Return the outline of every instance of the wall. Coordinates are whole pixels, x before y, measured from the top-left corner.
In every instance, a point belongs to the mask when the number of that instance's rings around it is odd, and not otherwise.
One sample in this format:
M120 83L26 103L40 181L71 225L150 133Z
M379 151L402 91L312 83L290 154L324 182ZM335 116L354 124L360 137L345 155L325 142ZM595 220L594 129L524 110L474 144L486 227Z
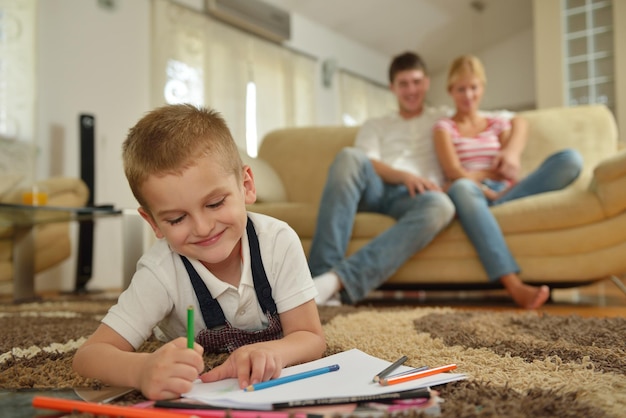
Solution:
M536 107L535 91L533 30L531 29L519 33L491 48L474 53L482 62L485 68L487 79L487 86L482 105L483 109L495 109L524 110ZM432 75L429 102L436 104L454 105L446 91L447 72Z
M121 144L128 130L149 107L150 0L117 1L115 10L100 9L96 0L46 0L38 2L37 132L41 148L38 177L54 175L79 176L79 152L78 115L82 112L93 113L96 118L96 183L94 200L96 204L112 203L119 207L135 207L136 203L126 184L121 165ZM94 279L90 285L99 288L120 286L121 280L121 223L119 219L98 220L95 225L94 262ZM73 290L75 263L74 258L61 266L36 278L36 289L58 288Z
M557 1L533 0L533 11L534 27L536 92L538 108L543 108L563 106L565 98L563 76L564 62L562 50L562 39L563 27L561 15L561 2Z

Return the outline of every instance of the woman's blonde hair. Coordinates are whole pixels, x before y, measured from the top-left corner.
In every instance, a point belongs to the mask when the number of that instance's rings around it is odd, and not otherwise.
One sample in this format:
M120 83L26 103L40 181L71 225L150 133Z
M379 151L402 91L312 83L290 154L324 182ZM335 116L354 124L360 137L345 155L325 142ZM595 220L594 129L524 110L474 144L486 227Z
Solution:
M472 75L476 77L485 85L487 81L484 68L480 60L476 57L472 55L464 55L455 59L451 64L448 72L447 85L448 92L454 83L461 77L467 75Z

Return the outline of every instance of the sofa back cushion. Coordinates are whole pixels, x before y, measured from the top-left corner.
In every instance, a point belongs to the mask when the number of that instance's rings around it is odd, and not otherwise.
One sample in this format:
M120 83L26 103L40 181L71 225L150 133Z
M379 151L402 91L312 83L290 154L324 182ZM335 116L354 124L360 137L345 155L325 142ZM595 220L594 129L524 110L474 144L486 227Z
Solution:
M344 147L352 146L358 131L358 127L327 127L286 128L267 133L259 149L259 157L269 163L282 180L288 201L304 203L318 204L326 179L329 167L337 153Z
M256 202L260 203L275 202L285 202L287 198L282 181L271 165L260 157L254 158L248 156L245 150L239 149L240 156L244 165L250 166L254 179L256 191Z
M576 185L580 187L587 187L595 166L603 159L614 154L618 148L618 138L615 120L608 108L602 105L589 105L567 108L557 108L528 111L519 113L528 120L529 129L527 146L522 156L523 175L536 168L550 154L568 147L576 149L584 156L584 170ZM318 205L325 182L328 169L338 151L344 147L353 146L359 127L321 127L284 128L269 133L264 137L259 150L259 156L271 165L282 181L288 201Z
M583 187L587 186L592 176L593 170L602 160L614 154L618 148L618 136L616 123L612 114L608 108L602 105L589 105L566 108L562 107L528 111L519 113L529 122L528 142L522 157L522 166L524 175L533 170L549 155L564 148L573 148L579 151L584 159L584 168L577 184Z

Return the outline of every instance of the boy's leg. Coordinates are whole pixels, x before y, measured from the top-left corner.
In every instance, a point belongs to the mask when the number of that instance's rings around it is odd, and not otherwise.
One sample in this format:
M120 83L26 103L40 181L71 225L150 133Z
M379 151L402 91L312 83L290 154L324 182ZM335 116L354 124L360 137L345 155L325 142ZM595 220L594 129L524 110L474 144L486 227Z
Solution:
M339 277L343 286L342 299L350 303L355 303L363 299L369 292L382 284L400 267L412 256L427 245L441 230L447 226L454 216L454 208L451 201L443 192L426 192L411 198L404 188L401 197L386 197L385 199L389 204L385 212L398 220L392 227L373 239L355 253L333 268Z
M382 199L384 188L383 182L377 174L367 156L360 150L353 148L344 148L337 155L329 170L327 179L320 203L316 228L312 242L309 258L309 266L314 277L326 273L332 269L344 259L347 247L352 231L355 215L359 208L366 209L371 206L371 211L376 211L375 207Z
M492 204L495 205L528 196L545 192L563 189L577 179L583 167L583 160L580 154L575 150L571 149L567 149L551 155L541 164L539 168L523 179Z

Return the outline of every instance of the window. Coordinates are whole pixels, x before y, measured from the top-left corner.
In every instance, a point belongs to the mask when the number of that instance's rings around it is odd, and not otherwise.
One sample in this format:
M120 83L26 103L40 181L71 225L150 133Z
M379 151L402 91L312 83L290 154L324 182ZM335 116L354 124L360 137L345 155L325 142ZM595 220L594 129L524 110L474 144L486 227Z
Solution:
M204 97L203 92L204 90L202 69L192 67L183 62L172 59L167 63L166 70L167 80L165 84L163 95L166 103L171 104L190 103L199 106L204 106Z
M0 0L0 135L6 137L34 142L36 138L35 133L35 36L36 0Z
M344 125L352 126L361 124L368 118L373 117L382 116L396 110L397 106L395 97L390 91L388 87L377 84L342 70L339 76L341 104L341 117Z
M256 87L255 82L249 81L247 85L246 98L246 150L248 155L253 158L256 158L258 153L258 146L257 123L256 117L257 107Z
M570 106L598 103L607 105L611 110L615 111L614 82L614 67L612 15L612 0L565 0L564 5L564 13L566 72L566 101Z
M154 4L153 23L153 77L154 107L166 102L187 102L214 108L223 115L237 144L251 156L255 156L264 135L273 129L313 124L315 119L314 92L315 60L217 21L206 15L163 0L155 0Z

